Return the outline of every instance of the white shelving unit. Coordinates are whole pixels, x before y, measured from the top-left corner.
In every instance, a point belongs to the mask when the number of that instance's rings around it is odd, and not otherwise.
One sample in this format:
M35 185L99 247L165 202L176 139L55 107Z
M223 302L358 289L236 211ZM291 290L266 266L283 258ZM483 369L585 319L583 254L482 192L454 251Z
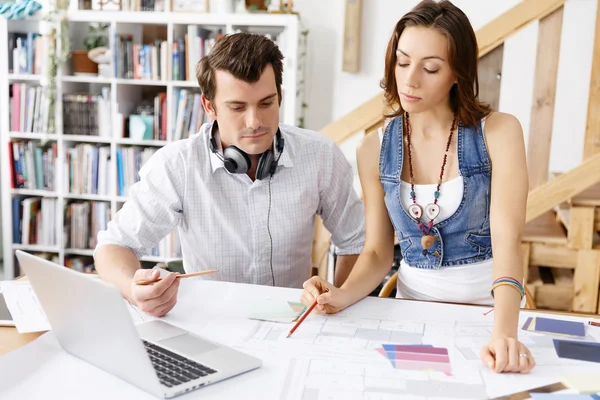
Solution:
M170 111L175 88L199 89L196 81L146 80L123 79L114 77L76 76L69 74L70 69L67 65L60 67L57 79L56 108L55 113L56 133L38 132L34 133L12 132L9 122L9 95L9 88L11 83L44 84L44 77L39 75L9 74L7 41L9 32L40 32L41 25L46 23L39 18L27 20L6 20L0 17L0 144L1 154L0 161L1 177L4 189L2 193L2 234L4 249L4 279L13 279L16 273L14 251L19 249L31 252L47 252L56 254L60 263L64 264L65 258L72 255L91 256L93 250L66 248L64 234L65 205L74 200L109 202L112 217L128 198L118 195L116 162L112 162L112 172L115 183L107 195L65 193L64 174L67 149L81 143L90 143L110 147L111 160L116 160L117 147L134 146L158 148L171 142L174 117ZM115 34L132 34L139 44L145 27L154 26L167 32L168 49L172 48L173 41L184 34L187 24L222 29L223 33L231 33L237 30L269 34L276 39L285 57L280 122L295 125L299 109L297 98L297 72L299 32L298 18L294 15L272 14L227 14L155 12L70 11L68 15L70 37L80 41L71 44L74 49L83 48L82 41L89 23L98 22L110 23L110 46L113 50ZM146 90L166 92L168 108L167 117L167 140L136 141L128 138L63 134L62 94L80 92L100 93L102 86L110 89L110 106L112 121L116 121L117 113L128 114L125 103L139 98L141 92ZM54 175L56 184L54 191L10 188L12 160L8 151L10 141L30 141L42 143L53 142L57 144L57 163ZM56 221L57 245L51 246L13 244L12 200L14 196L25 197L56 198L58 203ZM164 257L144 257L141 261L156 262L167 261Z

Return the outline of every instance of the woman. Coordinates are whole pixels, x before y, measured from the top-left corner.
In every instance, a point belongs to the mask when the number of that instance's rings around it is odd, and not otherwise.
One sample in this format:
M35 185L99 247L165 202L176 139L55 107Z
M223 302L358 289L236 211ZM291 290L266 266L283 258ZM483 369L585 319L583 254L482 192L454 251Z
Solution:
M399 270L397 291L400 297L427 300L494 305L494 325L491 339L481 352L481 360L496 372L529 372L535 363L530 351L517 340L519 308L523 299L521 241L524 224L528 184L523 134L518 120L511 115L495 112L478 100L477 60L478 52L475 34L465 14L449 1L435 2L427 0L420 3L397 23L387 48L384 78L381 83L392 118L383 135L376 132L365 137L357 149L358 166L366 210L366 240L364 248L347 280L339 289L316 277L305 282L302 300L306 305L318 301L317 312L336 313L368 295L379 285L392 266L395 229L403 257Z

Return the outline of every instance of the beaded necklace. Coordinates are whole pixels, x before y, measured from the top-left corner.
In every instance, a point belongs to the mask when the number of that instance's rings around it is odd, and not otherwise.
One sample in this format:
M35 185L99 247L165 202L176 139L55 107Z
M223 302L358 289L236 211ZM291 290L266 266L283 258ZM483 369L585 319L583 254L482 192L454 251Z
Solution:
M437 187L434 193L434 199L433 203L429 203L425 208L425 213L430 220L426 227L421 220L423 213L421 206L416 201L416 196L412 163L411 144L411 133L410 122L408 113L405 113L405 129L407 137L408 147L407 145L410 177L411 190L410 195L414 203L408 207L409 214L418 222L418 225L423 234L421 241L423 249L423 255L427 255L430 248L439 237L431 235L431 231L434 223L434 219L440 214L440 208L438 202L445 166L447 162L447 154L449 150L454 132L457 122L457 115L454 116L449 136L446 147ZM435 256L439 256L438 251Z

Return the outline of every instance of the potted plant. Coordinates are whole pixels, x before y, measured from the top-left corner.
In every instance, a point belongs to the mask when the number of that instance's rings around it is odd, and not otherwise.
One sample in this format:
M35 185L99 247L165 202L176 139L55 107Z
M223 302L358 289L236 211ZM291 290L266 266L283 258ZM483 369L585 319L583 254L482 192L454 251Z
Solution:
M107 32L110 25L106 23L99 23L97 24L90 24L88 27L88 33L85 38L84 41L85 50L73 50L71 54L73 62L73 70L74 74L98 74L98 64L91 60L88 56L88 52L99 47L108 47L108 36Z
M265 11L267 11L270 4L271 0L245 0L246 9L250 12Z

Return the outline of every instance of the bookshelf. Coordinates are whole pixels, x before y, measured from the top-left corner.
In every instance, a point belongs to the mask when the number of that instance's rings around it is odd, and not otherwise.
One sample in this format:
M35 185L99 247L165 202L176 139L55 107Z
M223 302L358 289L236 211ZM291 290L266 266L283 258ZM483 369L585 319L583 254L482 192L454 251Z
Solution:
M193 133L205 118L201 113L191 113L189 122L184 116L196 109L195 96L199 90L194 74L175 80L173 62L174 45L183 43L187 32L199 32L200 37L208 36L197 54L210 49L206 44L214 35L243 31L266 34L278 43L285 57L280 122L295 125L300 105L297 99L299 23L297 15L245 13L226 14L132 11L89 11L69 10L67 16L71 49L83 49L83 39L90 23L109 23L108 38L111 51L109 76L73 74L70 61L59 67L55 95L55 130L48 129L48 116L44 114L48 100L44 91L45 77L44 63L29 52L23 60L36 60L33 66L9 65L9 37L13 40L22 32L21 46L42 49L31 34L47 31L44 26L47 22L37 18L25 20L0 20L0 164L2 187L2 234L4 250L4 279L12 279L19 273L14 255L16 249L45 255L63 265L79 268L91 258L94 242L90 240L122 206L127 199L128 188L136 179L140 165L158 148ZM141 262L156 263L179 257L177 240L171 234L151 256L142 258ZM152 122L151 136L129 138L128 127L135 124ZM140 50L149 53L150 70L141 68ZM137 118L141 105L152 108L151 118ZM132 63L132 51L136 51L138 64ZM183 99L189 100L186 107L180 105ZM129 63L122 61L129 55Z

